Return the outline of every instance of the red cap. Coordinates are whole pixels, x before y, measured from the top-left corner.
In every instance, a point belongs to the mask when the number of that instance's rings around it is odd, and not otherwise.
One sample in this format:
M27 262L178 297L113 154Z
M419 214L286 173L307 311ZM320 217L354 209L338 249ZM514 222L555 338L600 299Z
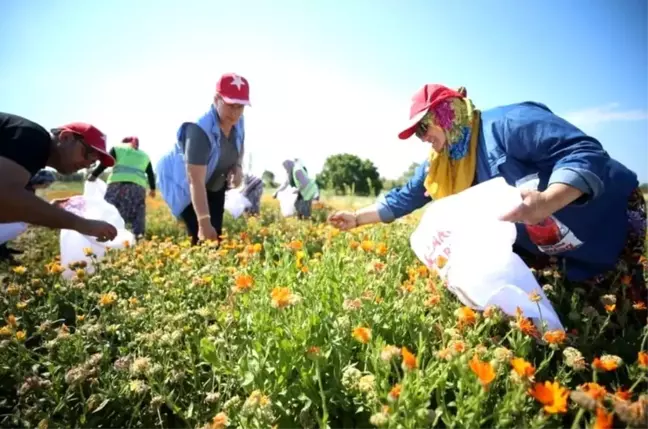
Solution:
M247 79L234 73L228 73L221 76L216 86L216 91L224 100L227 104L241 104L249 106L250 105L249 86Z
M106 136L102 132L92 125L80 122L75 122L59 127L56 131L63 132L69 132L82 137L84 143L91 147L99 153L99 159L102 165L109 167L114 166L115 160L106 151Z
M122 143L129 143L135 148L139 148L139 141L138 137L132 136L127 137L123 138Z
M398 137L403 140L410 138L415 132L418 124L425 114L445 99L458 97L462 98L466 95L444 86L437 84L426 84L413 95L412 100L412 104L410 110L410 121L406 129L399 133Z

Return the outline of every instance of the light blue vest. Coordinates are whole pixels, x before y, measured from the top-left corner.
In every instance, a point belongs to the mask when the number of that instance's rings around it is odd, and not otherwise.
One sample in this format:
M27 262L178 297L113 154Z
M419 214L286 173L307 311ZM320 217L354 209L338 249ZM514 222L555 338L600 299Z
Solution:
M160 159L156 166L156 176L157 186L162 197L175 217L179 217L183 210L190 205L191 201L189 183L186 170L186 162L184 152L179 142L184 138L184 129L188 122L184 122L177 131L177 141L173 148ZM217 167L220 154L220 136L219 119L213 105L206 113L195 122L208 136L211 146L205 179L207 183ZM242 116L235 126L236 138L236 146L241 160L243 156L244 144L244 120Z

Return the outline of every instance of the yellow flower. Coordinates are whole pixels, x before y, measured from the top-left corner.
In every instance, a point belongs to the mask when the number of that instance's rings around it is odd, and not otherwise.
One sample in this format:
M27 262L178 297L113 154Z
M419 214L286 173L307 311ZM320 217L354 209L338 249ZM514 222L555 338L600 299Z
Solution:
M25 274L27 270L26 267L22 266L17 266L12 269L13 272L20 275Z
M22 331L17 331L15 335L17 340L20 342L23 342L26 338L26 334L25 332L21 330Z

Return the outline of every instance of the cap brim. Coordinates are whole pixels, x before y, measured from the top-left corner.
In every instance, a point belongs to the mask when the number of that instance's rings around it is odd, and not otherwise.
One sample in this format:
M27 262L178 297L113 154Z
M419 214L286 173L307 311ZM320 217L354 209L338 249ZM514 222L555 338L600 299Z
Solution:
M425 111L420 112L411 118L406 128L398 134L399 139L404 140L408 139L415 134L416 128L427 112L427 110L423 110Z
M115 159L110 155L104 151L101 150L96 148L92 148L99 154L99 160L103 166L108 167L113 167L115 163Z
M251 106L251 104L249 100L232 99L233 98L225 97L221 95L221 98L228 104L239 104L247 106Z

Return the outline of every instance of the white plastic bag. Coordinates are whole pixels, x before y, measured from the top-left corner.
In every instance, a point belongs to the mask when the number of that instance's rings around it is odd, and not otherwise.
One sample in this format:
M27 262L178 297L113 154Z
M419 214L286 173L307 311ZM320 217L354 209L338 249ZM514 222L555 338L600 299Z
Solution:
M500 216L521 204L520 190L508 185L502 178L496 178L468 189L458 194L444 198L430 205L410 239L412 248L421 261L444 280L449 288L465 305L481 310L490 305L497 305L507 314L514 316L517 306L539 326L543 320L549 329L563 329L560 320L528 267L511 249L517 235L515 224L497 220ZM529 294L535 291L542 299L538 305L530 301Z
M298 188L288 186L282 191L277 193L277 198L280 204L281 213L283 217L289 217L294 216L296 211L295 207L295 203L298 197Z
M226 192L225 197L225 208L235 219L241 216L245 210L251 206L251 202L243 195L239 189L231 189Z
M98 260L104 256L107 248L118 249L126 247L126 243L135 244L135 235L126 229L124 220L119 213L116 207L106 201L104 197L107 187L106 183L98 179L93 182L85 182L83 195L70 198L62 207L67 210L87 219L101 220L112 224L117 230L117 236L110 242L98 242L95 237L86 236L72 230L61 230L60 241L61 265L66 269L62 275L69 280L75 273L67 267L70 263L83 261L87 263L86 269L87 273L93 273L94 269L91 258L85 255L84 249L89 248Z
M13 222L11 223L0 223L0 244L10 241L14 239L20 235L27 229L28 225L22 222Z

